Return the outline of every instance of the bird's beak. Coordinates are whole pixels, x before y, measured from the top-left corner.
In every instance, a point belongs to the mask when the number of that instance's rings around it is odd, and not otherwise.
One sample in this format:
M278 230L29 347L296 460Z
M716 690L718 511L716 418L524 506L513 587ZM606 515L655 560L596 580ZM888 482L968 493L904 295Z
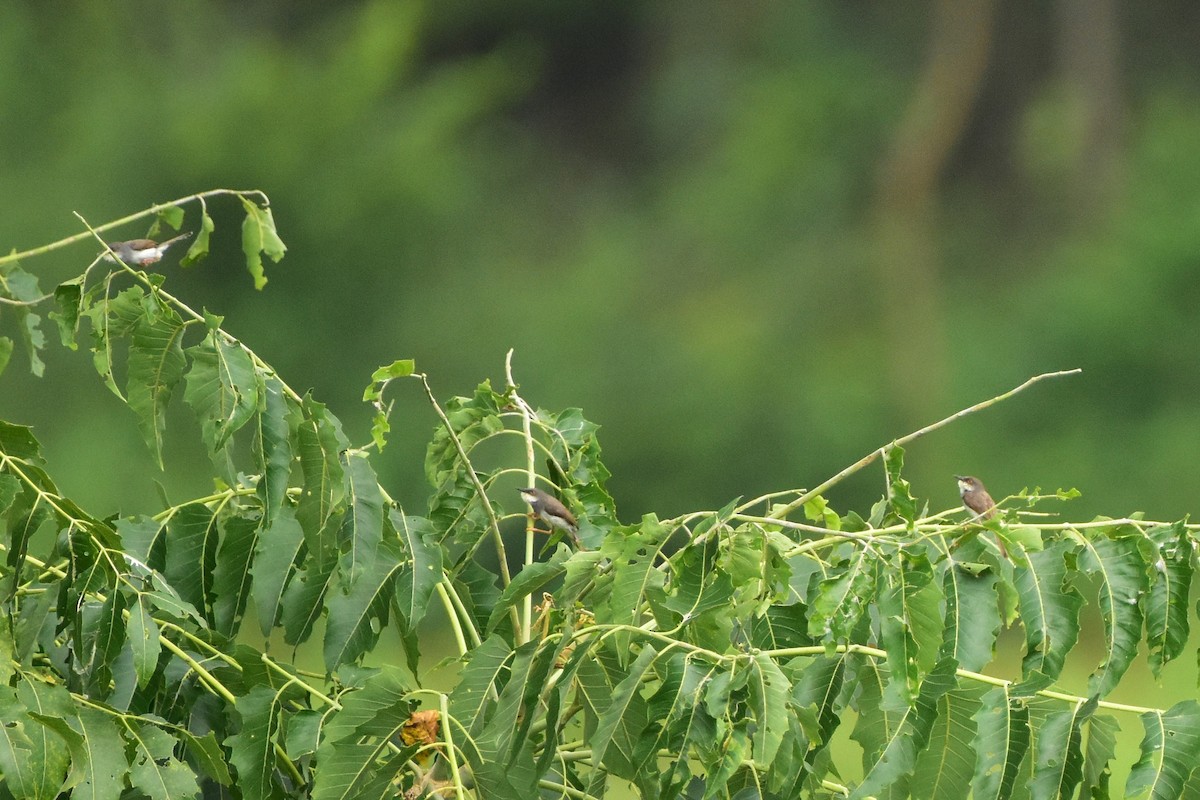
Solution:
M958 481L963 481L967 480L967 476L963 476L958 475L954 476Z

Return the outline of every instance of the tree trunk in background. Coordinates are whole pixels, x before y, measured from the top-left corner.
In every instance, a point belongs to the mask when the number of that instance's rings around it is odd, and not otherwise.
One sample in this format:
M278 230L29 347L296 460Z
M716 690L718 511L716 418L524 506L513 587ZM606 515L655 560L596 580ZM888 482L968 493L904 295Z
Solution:
M966 126L986 68L993 27L995 0L936 0L927 59L910 102L878 171L874 212L874 233L877 249L876 263L889 370L888 381L893 414L903 426L931 420L945 408L947 349L944 337L940 293L937 206L937 179Z
M1080 143L1069 195L1077 219L1083 224L1104 222L1116 199L1120 196L1123 180L1123 138L1126 112L1120 77L1119 56L1120 51L1116 0L1058 0L1059 64L1068 99L1076 104L1080 115L1079 126Z

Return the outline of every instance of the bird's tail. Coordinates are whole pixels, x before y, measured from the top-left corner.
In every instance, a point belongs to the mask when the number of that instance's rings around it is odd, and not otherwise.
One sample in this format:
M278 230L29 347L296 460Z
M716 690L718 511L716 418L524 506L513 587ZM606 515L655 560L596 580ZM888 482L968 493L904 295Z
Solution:
M163 242L159 246L164 250L175 243L191 236L193 232L185 232Z

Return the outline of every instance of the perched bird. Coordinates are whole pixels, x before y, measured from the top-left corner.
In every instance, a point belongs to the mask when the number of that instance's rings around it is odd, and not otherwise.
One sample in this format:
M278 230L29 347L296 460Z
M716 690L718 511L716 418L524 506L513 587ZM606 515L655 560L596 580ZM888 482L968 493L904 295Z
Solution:
M980 480L971 476L956 476L960 493L964 506L983 519L989 519L995 516L995 503Z
M138 239L126 241L108 243L108 247L120 260L129 265L139 267L149 265L160 261L167 249L175 243L190 236L191 232L185 232L166 241L159 243L151 239ZM111 253L106 253L105 258L110 261L114 260Z
M521 496L531 507L533 514L545 522L550 526L567 532L572 538L576 545L582 548L582 544L578 536L578 524L576 518L560 500L540 489L531 487L519 489Z
M981 520L992 519L996 514L996 504L980 480L971 476L955 476L964 506L974 513ZM997 537L996 543L1002 557L1007 558L1007 552L1003 540Z

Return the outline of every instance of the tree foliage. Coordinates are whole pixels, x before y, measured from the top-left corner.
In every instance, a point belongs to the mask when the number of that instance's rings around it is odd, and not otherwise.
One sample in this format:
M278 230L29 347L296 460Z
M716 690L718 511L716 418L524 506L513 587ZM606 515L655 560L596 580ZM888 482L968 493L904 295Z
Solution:
M164 290L165 278L101 260L45 296L18 261L54 248L0 258L0 289L33 372L42 372L42 306L52 302L60 341L75 350L85 326L98 376L130 410L160 464L169 404L177 393L195 414L213 469L215 491L145 516L107 516L86 510L59 491L29 427L0 421L0 502L7 530L0 573L0 798L176 798L569 797L598 797L624 786L644 797L1026 797L1110 797L1109 769L1120 719L1138 713L1145 737L1125 795L1168 799L1196 789L1192 771L1200 752L1200 705L1188 700L1167 710L1106 701L1144 645L1153 671L1181 655L1187 642L1195 526L1130 518L1050 523L1033 509L1074 494L1023 492L1002 502L1002 514L982 522L957 509L931 512L903 478L905 443L1039 380L895 441L812 490L791 490L666 519L619 523L594 425L577 409L539 410L521 396L508 361L503 387L482 382L471 396L438 401L427 377L408 359L378 369L363 395L376 411L370 442L355 445L327 406L293 389L212 314L196 312ZM403 509L377 480L371 456L388 444L390 394L406 387L426 395L439 420L426 454L427 508ZM285 253L264 195L223 191L197 195L144 212L177 230L186 204L198 204L202 231L184 258L202 260L212 231L206 200L234 193L247 213L242 242L255 287L265 285L263 255L276 262ZM1076 646L1087 587L1096 587L1105 650L1082 697L1054 688ZM554 489L578 517L584 550L539 535L514 489L528 484ZM823 496L837 481L879 460L887 492L869 511L838 513ZM1025 652L1018 681L986 675L1004 626L1023 629ZM438 625L459 648L452 679L422 654L422 637ZM279 639L294 649L319 642L323 671L303 670L280 654ZM848 758L830 745L842 728L861 751L861 778L841 775Z

